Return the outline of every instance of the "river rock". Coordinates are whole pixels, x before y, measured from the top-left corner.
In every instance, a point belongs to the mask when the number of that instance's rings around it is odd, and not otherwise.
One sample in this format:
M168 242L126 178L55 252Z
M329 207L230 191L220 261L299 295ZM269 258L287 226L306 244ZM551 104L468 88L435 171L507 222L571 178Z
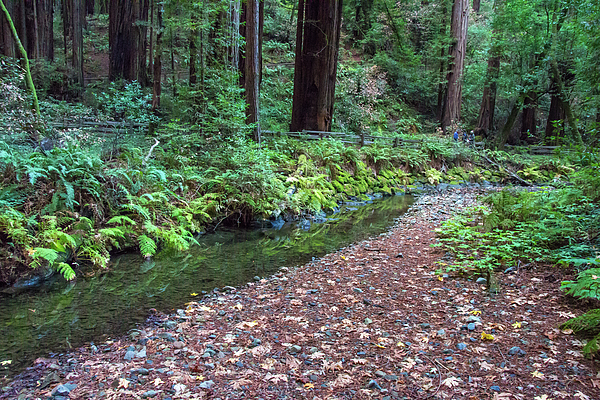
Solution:
M207 380L209 381L202 382L199 386L200 388L209 389L214 385L214 382L211 380Z
M467 348L467 344L463 343L458 343L457 346L458 350L465 350Z
M52 390L51 394L53 397L60 396L68 396L70 392L76 388L77 386L78 385L74 384L66 383L68 384L63 384L59 385L55 388Z
M487 279L483 277L481 277L476 280L477 285L478 284L482 284L483 285L487 283Z
M510 348L508 352L509 355L516 355L520 357L522 357L526 355L526 352L521 349L521 348L517 346L513 346L515 347Z
M142 394L142 398L152 398L158 395L159 392L154 390L150 390L143 393Z
M302 351L302 347L298 345L293 345L288 348L288 352L291 354L296 354Z
M131 360L135 357L136 353L136 352L132 350L128 350L125 355L124 358L124 360Z
M164 325L165 329L173 329L177 326L177 322L168 320L166 321L165 321L163 325Z

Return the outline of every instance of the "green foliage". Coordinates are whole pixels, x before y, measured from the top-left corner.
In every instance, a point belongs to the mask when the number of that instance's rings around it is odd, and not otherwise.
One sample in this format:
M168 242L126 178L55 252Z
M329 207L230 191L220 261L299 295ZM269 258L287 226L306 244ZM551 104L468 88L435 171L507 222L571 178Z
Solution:
M138 82L134 82L129 83L125 82L122 84L111 82L106 90L98 94L95 94L95 98L99 111L103 113L111 120L144 123L157 122L158 118L153 113L151 107L151 95L146 93Z
M585 270L579 273L576 281L563 281L561 284L561 289L566 291L567 294L580 298L588 298L598 300L600 299L600 284L599 280L600 276L600 268L596 267ZM595 265L600 267L600 259L590 259L581 261L586 264Z

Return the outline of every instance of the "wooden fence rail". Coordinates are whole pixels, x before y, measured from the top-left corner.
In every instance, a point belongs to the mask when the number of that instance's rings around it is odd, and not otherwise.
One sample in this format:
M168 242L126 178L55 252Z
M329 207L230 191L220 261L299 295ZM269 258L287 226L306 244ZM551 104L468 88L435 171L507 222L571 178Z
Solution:
M266 136L286 136L298 139L307 140L321 140L327 138L335 138L343 143L355 145L366 146L371 145L377 142L394 147L420 148L423 139L405 139L398 137L377 136L364 134L353 134L341 132L330 132L306 130L299 132L279 132L264 130L261 132ZM85 129L95 133L104 134L112 134L147 133L149 128L149 123L144 123L105 121L96 121L88 119L82 119L74 121L67 121L50 123L51 126L57 129ZM516 150L520 148L526 148L528 153L534 155L551 155L561 146L516 146L506 145L506 149ZM485 149L485 142L475 142L473 146L477 149Z

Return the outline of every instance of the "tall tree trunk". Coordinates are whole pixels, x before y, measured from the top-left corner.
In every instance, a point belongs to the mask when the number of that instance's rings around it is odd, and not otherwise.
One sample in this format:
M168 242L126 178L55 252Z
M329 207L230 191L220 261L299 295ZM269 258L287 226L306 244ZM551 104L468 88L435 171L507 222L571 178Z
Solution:
M240 53L240 19L241 7L240 0L233 0L230 5L231 23L231 31L232 35L231 40L230 53L229 58L230 56L232 70L235 71L239 69Z
M41 121L41 118L37 94L31 74L28 56L26 51L17 33L16 27L13 23L11 16L8 10L5 6L2 0L0 0L0 7L4 15L5 20L10 29L16 46L20 54L22 63L25 71L25 79L28 90L32 98L32 108L37 117L38 121ZM37 143L39 140L37 129L31 133L31 139Z
M336 75L342 10L342 0L323 1L309 0L299 0L298 19L293 101L291 131L307 130L330 131L333 113Z
M503 128L498 136L497 144L499 149L503 149L509 137L513 127L517 119L519 112L521 111L523 102L525 95L521 94L516 100L513 106L505 124Z
M444 81L447 80L447 76L448 60L446 59L445 48L442 46L440 50L440 57L439 76L438 91L436 111L436 117L441 121L443 118L444 106L444 102L446 94L446 85ZM440 6L441 12L440 16L441 20L439 36L441 37L445 36L445 32L447 24L447 15L448 13L447 0L442 0Z
M72 58L72 64L74 69L76 81L80 87L84 87L83 48L83 29L85 14L83 0L73 0L72 17L72 51L73 49Z
M454 123L458 124L460 122L462 97L462 78L466 48L469 6L468 0L455 0L452 9L451 32L454 42L450 47L449 52L451 67L447 77L447 90L444 105L444 111L441 123L444 132L448 126Z
M480 10L480 6L481 0L473 0L473 8L474 12L479 14Z
M95 1L93 0L85 0L85 7L86 15L93 15L95 10Z
M537 92L531 91L526 94L524 101L524 105L522 114L521 133L520 139L521 143L528 143L532 141L537 133L536 113L537 107Z
M259 31L260 19L259 0L247 0L246 5L246 36L245 59L245 82L246 108L246 122L249 124L255 124L253 131L253 137L256 142L260 142L261 134L259 120L259 91L260 69Z
M551 103L546 124L544 141L549 144L558 144L563 132L563 128L565 117L565 113L561 101L556 92L551 87Z
M198 32L195 26L190 30L188 50L189 50L189 85L192 86L197 83L197 71L196 66L198 53L196 41L197 40Z
M62 0L61 8L61 12L63 27L63 52L65 63L66 65L68 58L68 40L70 36L71 29L72 23L71 25L71 20L72 0Z
M8 57L14 57L15 53L15 48L14 41L12 37L11 28L9 24L3 16L0 20L0 54L4 55ZM5 7L10 16L14 13L13 8L13 0L5 0Z
M484 86L483 94L477 124L478 135L485 137L488 137L493 130L493 126L495 110L495 105L497 86L497 79L499 74L500 58L496 55L490 54L490 58L488 60L488 64L486 76L486 82Z
M131 81L136 80L142 84L147 83L146 66L146 46L148 10L148 0L134 0L128 1L110 0L109 13L109 51L110 55L109 66L109 79L113 81L119 78Z
M163 12L162 5L159 5L159 9L157 11L157 30L153 68L153 92L152 107L155 113L158 113L160 106L161 88L162 66L161 62L162 44L163 30L164 32L163 21Z
M562 21L557 21L558 16L556 15L560 12L555 11L553 15L551 48L550 69L553 83L555 87L557 96L566 115L569 126L569 134L570 138L574 143L579 145L583 143L581 135L578 129L577 122L574 115L567 95L565 91L562 77L558 65L557 59L558 35L558 31L562 25ZM563 14L561 9L561 19Z

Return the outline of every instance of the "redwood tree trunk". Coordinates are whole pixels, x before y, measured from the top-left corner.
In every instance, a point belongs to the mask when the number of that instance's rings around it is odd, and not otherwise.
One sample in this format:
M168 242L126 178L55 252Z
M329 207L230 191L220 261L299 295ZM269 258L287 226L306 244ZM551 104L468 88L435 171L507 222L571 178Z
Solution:
M109 79L113 81L119 78L138 81L143 85L147 83L146 66L146 40L148 13L149 4L148 0L134 0L128 1L110 0L109 13L109 51L110 55L109 68Z
M466 48L466 43L468 23L469 4L468 0L455 0L452 10L451 31L454 42L450 47L449 52L451 66L447 78L448 84L445 98L443 115L441 123L444 130L453 123L459 123L461 115L462 89L462 78Z
M8 57L15 57L15 48L13 40L10 26L3 16L0 19L0 54L4 55ZM13 4L14 0L4 0L5 7L11 16L15 14L14 13Z
M153 92L152 107L155 113L157 113L160 106L161 88L162 66L161 62L162 44L163 30L164 32L163 22L162 7L160 4L157 11L157 29L153 67Z
M494 55L488 59L487 74L479 114L477 125L477 129L480 135L485 137L489 136L489 133L493 131L493 126L495 109L495 105L497 86L497 80L499 73L500 60L498 56Z
M562 136L565 117L565 113L562 107L562 103L557 93L553 93L551 97L551 102L548 116L545 131L545 141L548 143L558 143L558 139Z
M291 131L311 130L324 131L330 131L332 122L340 31L342 10L342 0L321 1L311 0L299 0L294 87Z
M72 5L72 50L72 63L75 73L76 82L82 87L84 86L83 50L83 30L85 15L85 10L83 0L73 0Z
M526 143L531 142L535 136L537 132L536 116L537 104L537 93L533 92L529 92L526 96L524 100L524 106L522 114L521 134L520 139L521 142Z
M259 43L260 20L259 5L260 0L247 0L246 5L246 32L245 63L245 77L246 113L246 122L249 124L255 124L253 131L253 137L256 142L260 142L259 107L260 56Z

